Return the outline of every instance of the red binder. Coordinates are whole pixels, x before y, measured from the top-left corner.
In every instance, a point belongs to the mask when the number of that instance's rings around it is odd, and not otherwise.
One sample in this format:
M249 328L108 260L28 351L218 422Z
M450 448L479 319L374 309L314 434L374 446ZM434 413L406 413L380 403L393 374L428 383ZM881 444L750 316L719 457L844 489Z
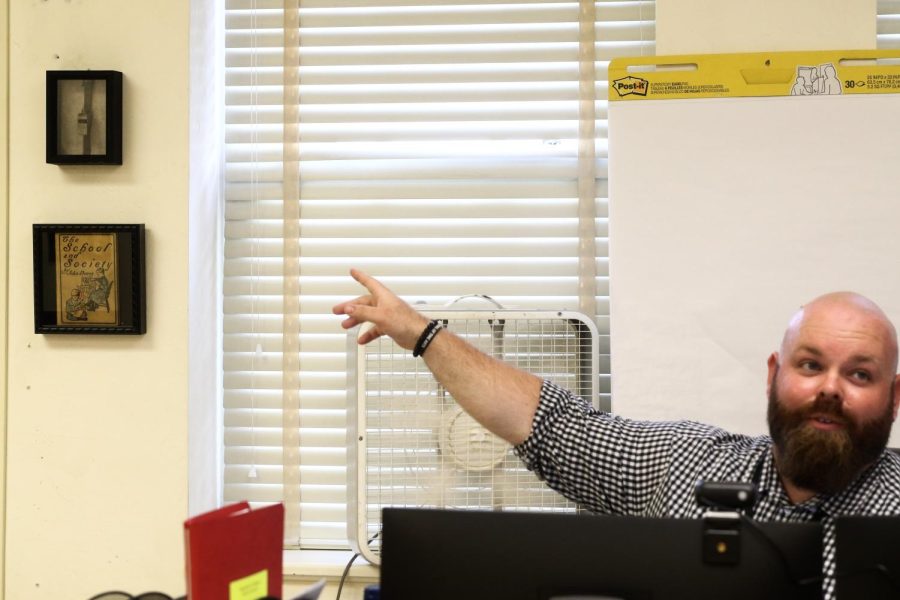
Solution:
M247 502L240 502L190 518L184 523L187 590L188 600L242 600L265 597L281 598L282 593L282 560L284 508L280 503L252 510Z

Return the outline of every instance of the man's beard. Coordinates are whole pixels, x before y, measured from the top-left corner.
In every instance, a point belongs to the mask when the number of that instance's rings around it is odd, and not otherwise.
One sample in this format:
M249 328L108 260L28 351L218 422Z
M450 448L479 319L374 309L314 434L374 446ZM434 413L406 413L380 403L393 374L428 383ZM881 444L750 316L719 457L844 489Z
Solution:
M770 388L768 410L768 424L777 452L777 464L780 474L799 487L812 492L830 494L838 493L855 480L858 475L882 453L887 444L893 421L893 385L884 413L869 423L861 424L843 411L841 399L818 397L812 405L794 410L786 408L777 397L777 369ZM814 412L843 424L841 428L825 432L810 425L808 420Z

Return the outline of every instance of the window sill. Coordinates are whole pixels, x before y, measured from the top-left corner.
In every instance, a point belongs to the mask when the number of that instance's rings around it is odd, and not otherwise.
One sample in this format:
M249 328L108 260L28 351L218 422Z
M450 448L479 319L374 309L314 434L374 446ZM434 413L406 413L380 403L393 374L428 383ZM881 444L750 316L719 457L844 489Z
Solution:
M285 580L303 580L324 578L328 580L339 580L347 564L354 554L351 550L286 550L284 554L283 573ZM379 571L378 567L371 565L363 557L358 557L349 570L347 580L365 583L377 583L379 579Z

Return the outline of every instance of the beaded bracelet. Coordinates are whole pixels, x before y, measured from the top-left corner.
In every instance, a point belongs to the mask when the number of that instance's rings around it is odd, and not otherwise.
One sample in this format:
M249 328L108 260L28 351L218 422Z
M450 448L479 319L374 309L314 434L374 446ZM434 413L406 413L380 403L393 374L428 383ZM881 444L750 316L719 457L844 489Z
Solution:
M425 351L437 334L444 326L442 322L438 320L431 320L426 327L420 336L416 344L412 353L413 357L418 357L423 355Z

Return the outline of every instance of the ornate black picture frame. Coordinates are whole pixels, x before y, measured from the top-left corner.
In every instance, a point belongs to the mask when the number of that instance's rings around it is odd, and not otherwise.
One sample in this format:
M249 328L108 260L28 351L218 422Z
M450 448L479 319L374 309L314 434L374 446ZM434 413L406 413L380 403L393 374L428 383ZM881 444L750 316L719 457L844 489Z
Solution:
M88 334L142 334L146 333L145 254L145 232L143 224L34 224L33 229L34 292L35 333Z
M65 165L122 165L122 73L117 71L46 71L46 163Z

